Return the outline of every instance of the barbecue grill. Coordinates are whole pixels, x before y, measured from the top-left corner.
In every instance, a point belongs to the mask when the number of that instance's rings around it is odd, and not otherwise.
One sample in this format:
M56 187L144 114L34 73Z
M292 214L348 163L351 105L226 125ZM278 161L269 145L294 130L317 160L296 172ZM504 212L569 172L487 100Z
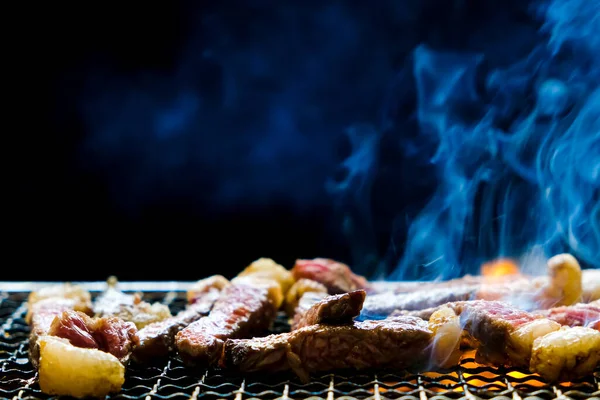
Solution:
M241 375L222 370L189 368L175 357L149 365L130 364L122 391L110 397L116 399L213 399L217 398L234 399L408 399L423 400L432 399L600 399L600 370L582 380L555 385L549 385L536 375L514 368L492 368L476 364L472 355L466 355L456 369L433 372L401 372L397 371L353 372L344 371L314 376L310 383L303 383L291 374ZM29 329L24 319L28 293L42 284L0 284L0 397L19 399L47 399L52 397L41 392L37 383L35 370L28 359L28 339ZM144 298L150 301L160 301L169 306L174 314L184 308L186 303L185 295L186 283L168 282L159 283L145 282L120 283L121 290L144 292ZM289 329L286 319L282 314L274 324L273 332L282 332ZM83 284L95 295L105 287L103 282Z

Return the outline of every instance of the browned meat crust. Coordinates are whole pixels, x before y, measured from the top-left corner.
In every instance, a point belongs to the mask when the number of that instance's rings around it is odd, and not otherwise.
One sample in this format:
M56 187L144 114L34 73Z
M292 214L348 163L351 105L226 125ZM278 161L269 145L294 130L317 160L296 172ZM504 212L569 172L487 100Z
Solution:
M307 311L296 313L292 327L293 331L305 326L319 324L332 324L337 325L351 322L356 317L360 314L367 293L363 290L358 290L347 293L336 295L328 296L312 305Z
M322 258L311 259L313 260L302 259L298 259L291 271L295 280L308 279L319 282L325 286L330 294L338 294L348 292L359 289L365 289L369 288L369 283L364 277L354 274L347 265L333 260Z
M302 380L307 381L310 373L339 369L350 369L391 368L400 369L425 364L429 358L428 348L432 334L426 322L418 318L408 317L398 317L380 321L367 321L338 326L324 325L310 325L292 332L259 338L235 340L227 340L221 360L219 365L244 372L293 370Z
M98 349L109 353L118 358L122 363L126 363L133 347L138 343L137 329L133 323L124 321L114 317L92 318L80 312L74 311L65 311L54 318L48 333L50 335L68 339L71 344L77 347L90 348Z
M209 314L210 310L220 295L220 290L212 290L196 295L193 299L193 304L190 304L187 308L176 315L165 320L153 323L146 326L138 332L139 340L139 345L134 348L133 355L134 359L139 362L146 362L151 359L165 357L175 349L175 337L178 332L193 322Z
M176 346L183 360L191 364L211 365L217 362L222 350L223 343L226 339L244 337L263 332L270 326L276 315L277 308L274 303L273 297L268 287L257 285L253 285L253 281L242 282L226 287L208 316L196 321L176 334Z

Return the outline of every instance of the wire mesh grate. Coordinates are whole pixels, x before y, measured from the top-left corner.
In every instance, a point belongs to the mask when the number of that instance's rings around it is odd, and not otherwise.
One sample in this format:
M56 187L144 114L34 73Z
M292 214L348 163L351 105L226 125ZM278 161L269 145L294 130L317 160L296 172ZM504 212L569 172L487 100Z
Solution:
M461 362L461 367L450 370L420 373L391 371L363 372L340 372L315 376L310 383L302 383L293 375L284 373L239 375L228 371L187 367L176 357L146 365L130 364L127 369L125 384L119 393L112 395L109 399L233 399L237 400L264 399L409 399L413 400L456 399L600 399L600 370L583 380L557 385L549 385L536 376L519 369L497 369L476 364L471 356L466 356ZM42 393L38 387L36 372L28 358L28 342L29 328L25 321L27 292L9 293L0 293L0 398L15 399L45 399L56 398ZM144 294L147 300L164 302L174 314L184 308L186 303L185 292L149 292ZM282 315L274 324L273 332L283 332L290 328Z

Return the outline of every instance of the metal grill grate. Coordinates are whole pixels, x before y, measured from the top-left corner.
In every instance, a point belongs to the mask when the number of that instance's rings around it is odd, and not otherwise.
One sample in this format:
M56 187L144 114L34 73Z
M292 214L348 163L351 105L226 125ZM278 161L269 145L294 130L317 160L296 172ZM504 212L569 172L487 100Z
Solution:
M464 358L459 368L433 373L408 373L388 372L368 373L338 373L315 376L310 383L304 384L289 374L240 375L218 370L197 369L186 367L174 357L159 364L141 366L132 364L128 367L126 381L121 392L110 397L116 399L180 399L199 398L253 399L412 399L416 400L457 399L592 399L600 399L600 370L583 380L561 385L552 386L545 383L536 376L517 369L496 369L477 365L471 357ZM42 393L37 383L35 370L28 359L28 337L29 329L24 320L27 292L12 293L2 292L0 296L0 397L16 399L47 399L51 397ZM175 314L185 306L184 292L148 292L144 298L166 303ZM287 330L288 326L283 316L277 320L273 330L279 332Z

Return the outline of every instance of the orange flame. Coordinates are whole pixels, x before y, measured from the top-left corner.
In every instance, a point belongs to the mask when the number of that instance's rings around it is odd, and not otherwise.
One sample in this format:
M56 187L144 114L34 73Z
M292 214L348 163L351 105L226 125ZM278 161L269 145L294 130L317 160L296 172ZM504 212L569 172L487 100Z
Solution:
M517 275L520 275L520 271L518 266L516 262L510 259L498 259L484 264L481 267L481 274L486 282L491 282L502 281L507 280L504 278L513 278Z

